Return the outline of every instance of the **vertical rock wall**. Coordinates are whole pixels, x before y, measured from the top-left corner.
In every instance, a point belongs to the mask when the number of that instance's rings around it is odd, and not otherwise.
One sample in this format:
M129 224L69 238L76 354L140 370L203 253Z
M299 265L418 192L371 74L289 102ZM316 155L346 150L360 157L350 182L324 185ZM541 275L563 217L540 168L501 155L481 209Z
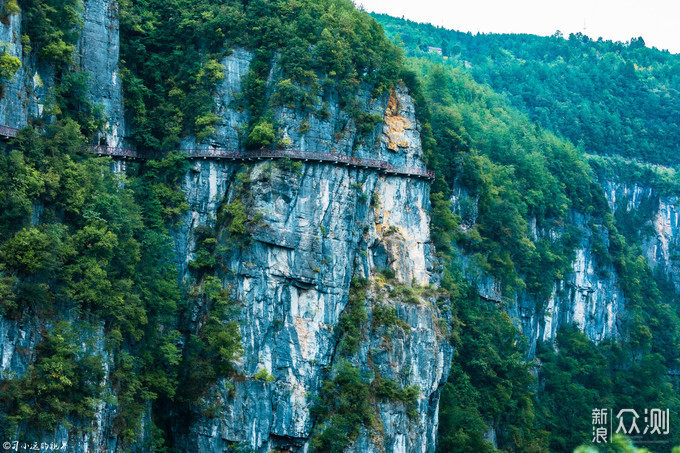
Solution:
M680 268L677 263L680 258L680 198L675 195L661 195L649 185L641 183L623 183L615 181L602 181L606 196L612 211L621 211L627 215L635 216L641 219L640 231L643 253L652 269L659 269L680 291Z
M85 0L82 35L74 54L75 68L89 73L91 90L88 96L91 102L102 105L104 114L108 117L109 126L104 141L115 147L120 143L125 128L123 114L124 109L120 82L117 75L119 40L118 30L117 7L115 0ZM22 28L22 14L9 15L9 25L0 24L0 41L10 55L18 57L23 64L12 81L6 84L4 97L0 102L0 124L16 128L25 127L30 120L43 117L50 102L51 91L54 86L54 70L49 64L38 60L35 50L27 54L21 43L21 35L27 33ZM67 451L76 453L94 451L116 451L118 443L113 428L116 411L115 405L101 400L92 420L70 420L70 426L60 425L46 437L28 432L16 433L18 439L66 445ZM32 316L17 320L0 317L0 378L25 376L28 368L35 360L35 349L46 333L52 329L53 320ZM105 349L103 326L89 326L72 318L70 313L64 312L58 317L66 320L83 346L82 354L101 357L105 368L104 389L114 397L108 377L113 360Z
M94 104L101 106L107 121L106 132L100 140L112 146L119 146L125 134L124 108L121 83L118 75L119 45L118 3L114 0L84 0L83 28L73 56L74 68L88 73L90 91L87 98ZM21 60L22 66L12 80L7 83L3 99L0 103L0 125L18 128L26 126L30 120L40 118L46 115L51 102L51 91L54 86L54 68L49 64L38 59L35 49L27 53L21 41L21 36L28 33L22 27L22 12L8 17L9 25L0 23L0 44L4 46L5 51Z
M593 240L595 236L607 245L609 233L602 227L591 229L590 217L576 212L571 212L572 221L581 230L582 238L571 266L572 270L560 281L556 283L550 296L544 300L540 300L524 291L520 291L509 297L502 293L500 282L484 272L461 250L461 263L467 278L475 283L482 298L502 304L507 303L506 309L529 341L529 356L533 358L537 341L553 342L561 325L574 324L596 343L610 337L616 337L620 335L621 322L625 312L624 296L619 286L615 270L612 265L604 266L597 262L597 257L593 251ZM456 186L451 200L454 211L460 214L463 219L461 226L463 230L473 225L477 215L477 200L462 187ZM531 224L531 234L535 237L554 237L563 233L559 230L551 231L539 231L534 220Z
M180 268L185 269L193 251L193 229L200 224L214 224L219 204L239 198L249 207L249 218L259 218L249 226L250 243L233 250L228 259L225 281L243 307L241 332L244 354L237 367L242 378L215 386L216 398L223 402L215 418L202 418L177 440L180 450L216 452L238 443L264 452L277 448L305 451L316 422L310 415L323 380L331 378L329 370L337 359L337 335L333 332L347 306L352 277L357 275L376 281L375 269L393 269L396 285L429 285L437 283L428 229L429 185L424 181L400 177L384 177L376 172L326 164L304 164L297 170L284 168L272 162L262 162L244 169L249 175L245 200L234 177L238 165L197 160L184 182L191 208L176 236ZM402 330L386 344L384 329L366 329L360 350L350 360L364 372L377 372L404 387L416 385L421 389L415 421L407 415L403 404L383 402L377 408L383 428L379 436L368 432L357 441L355 451L433 451L436 428L439 391L446 379L452 351L437 322L439 315L434 298L425 296L416 304L404 302L374 284L367 301L369 318L378 299L395 307L400 318L410 325L408 335ZM398 88L389 98L369 104L369 109L387 116L384 127L361 139L346 114L329 102L330 118L316 123L290 109L281 108L275 113L293 149L316 150L363 153L371 152L392 162L424 164L413 106L404 88ZM228 93L239 87L234 79L243 75L244 52L235 52L224 63L229 70L220 93ZM223 110L227 129L218 131L218 140L225 140L240 113ZM271 382L252 378L263 369L274 378ZM300 126L305 119L311 125L305 133Z
M101 106L106 119L105 131L100 138L100 143L113 147L122 147L126 133L126 129L122 85L119 75L118 63L120 50L118 13L118 3L114 0L84 0L84 20L77 51L74 59L78 68L89 74L89 81L90 91L87 96L91 103Z
M5 52L12 56L20 59L22 64L19 70L11 80L4 83L5 87L3 97L0 103L0 125L18 128L24 127L27 123L29 118L41 117L45 111L45 106L48 102L50 90L53 86L54 71L49 65L38 61L35 52L27 53L21 41L21 36L27 32L22 29L22 14L12 14L7 18L8 24L0 23L0 45Z

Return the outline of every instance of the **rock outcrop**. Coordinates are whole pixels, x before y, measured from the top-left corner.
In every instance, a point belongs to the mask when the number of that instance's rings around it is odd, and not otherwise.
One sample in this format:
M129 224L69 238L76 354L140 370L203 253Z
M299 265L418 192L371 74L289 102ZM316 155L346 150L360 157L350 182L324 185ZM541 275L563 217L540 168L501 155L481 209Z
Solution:
M120 79L118 66L120 47L118 13L118 3L114 0L84 0L84 19L77 52L75 58L77 67L89 75L88 85L90 89L88 99L93 105L101 107L106 120L104 131L98 143L113 147L121 147L124 143L124 139L126 135L125 110L123 99L122 84Z
M602 242L608 245L608 233L604 227L591 227L590 217L576 212L570 212L571 220L581 231L582 237L571 266L571 271L555 284L549 297L540 300L525 291L518 291L510 296L502 294L501 283L479 268L469 256L460 250L462 268L467 278L475 284L482 298L502 304L529 341L529 358L534 356L536 343L540 341L553 342L560 326L574 324L596 343L610 337L619 337L625 310L624 296L619 286L614 266L600 264L593 250L593 239L597 237ZM451 200L454 212L460 213L463 220L461 228L465 229L474 224L477 213L477 200L464 187L456 186ZM541 237L555 237L563 233L559 230L542 231L536 228L535 222L531 222L531 233L535 239Z
M105 131L99 142L113 146L119 146L124 138L126 128L125 124L122 85L118 74L119 42L118 6L116 0L84 0L83 5L83 25L73 58L75 69L87 73L89 92L86 97L96 107L100 107L107 120ZM8 16L8 25L0 24L0 42L7 53L20 59L22 64L19 70L12 79L6 83L4 97L0 103L0 125L16 128L21 128L28 124L29 119L49 118L53 92L55 74L53 66L39 59L36 51L27 51L22 44L21 36L28 33L22 29L22 12Z
M648 184L642 183L625 183L614 181L602 181L606 197L613 212L621 210L628 216L639 219L639 228L643 253L652 269L659 270L674 284L676 289L680 289L680 269L677 264L680 254L680 198L675 195L660 194Z
M34 52L28 54L22 43L21 36L26 33L22 28L22 14L11 14L7 17L8 25L0 23L0 44L9 55L18 58L22 64L18 71L11 80L5 82L3 97L0 103L0 124L15 128L25 127L29 118L41 117L45 112L45 107L49 100L49 93L53 86L54 72L50 65L39 61Z
M302 163L297 169L263 161L241 170L237 164L198 160L183 182L191 208L176 236L179 273L185 277L193 251L193 230L203 224L214 226L220 204L239 201L248 207L250 220L249 245L237 247L228 255L224 280L243 307L241 332L245 351L237 369L244 378L214 387L222 404L215 418L202 418L177 440L180 450L218 452L236 443L260 451L276 448L304 451L308 447L316 422L309 413L337 357L337 335L333 334L348 303L351 279L358 276L376 282L382 270L394 273L393 285L436 286L438 279L428 233L429 185L425 181L379 174L375 171L316 163ZM389 290L375 283L366 302L369 320L378 298L396 309L397 316L409 325L386 342L384 328L366 329L360 350L351 360L360 370L394 380L402 387L419 386L416 421L409 417L403 404L383 402L378 409L383 428L379 436L368 432L357 441L356 451L433 451L436 429L439 392L447 377L452 350L436 321L440 315L433 298L423 297L414 304L391 298ZM372 155L395 164L423 165L417 124L412 103L404 87L397 87L390 96L372 103L365 97L369 111L388 117L367 137L360 137L350 118L332 101L324 100L330 113L326 121L286 108L277 109L275 121L284 125L283 133L292 149ZM233 143L235 126L243 123L247 115L227 108L251 55L239 49L223 62L228 74L219 91L218 109L224 121L216 133L219 143ZM239 171L247 173L247 190L242 191L235 175ZM273 380L269 382L252 378L263 369Z
M262 452L277 448L307 452L315 428L321 423L309 414L324 380L332 379L333 365L339 360L337 324L348 308L352 278L365 278L369 286L364 303L367 316L360 348L347 359L364 374L394 381L400 388L419 388L413 409L399 401L375 400L378 430L366 429L351 448L356 451L405 452L434 451L439 393L447 378L452 352L437 305L439 275L429 235L429 184L423 180L384 174L371 170L319 163L283 164L265 161L249 165L197 159L187 173L183 185L190 208L173 232L180 281L190 280L196 228L205 224L219 228L221 241L230 239L216 220L219 206L239 199L249 207L249 240L230 250L222 279L241 306L241 330L244 352L236 367L239 378L227 389L225 377L209 391L218 416L209 418L198 413L189 427L186 420L178 420L174 447L182 451L221 452L236 444ZM393 165L424 166L416 112L405 88L400 86L374 100L367 88L358 97L366 112L379 117L370 133L362 133L348 113L340 109L337 92L317 99L317 110L326 109L329 115L304 114L295 108L277 107L273 116L287 147L304 151L332 152L380 159ZM123 146L126 130L121 81L118 69L119 40L116 2L112 0L85 0L83 24L73 67L89 73L88 101L101 106L108 122L99 143L115 147ZM0 105L0 124L18 128L46 114L55 71L33 53L26 55L21 46L21 14L10 16L9 25L0 25L0 41L7 42L7 51L23 60ZM116 415L115 392L107 378L114 362L105 349L102 326L85 331L77 320L65 315L83 347L82 354L100 356L106 371L103 385L110 398L100 403L93 420L58 426L53 433L38 440L67 446L69 452L118 451L121 446L113 428ZM236 48L222 61L227 76L217 89L216 112L221 118L211 139L198 144L192 137L184 140L181 147L242 149L249 112L233 105L254 54ZM16 321L0 318L1 377L23 376L35 358L35 348L51 325L49 320L35 319ZM374 317L375 307L394 309L399 325L388 326ZM247 173L247 192L240 190L238 174ZM273 380L252 378L263 369ZM142 435L137 449L146 452ZM151 423L146 416L142 423L147 429Z

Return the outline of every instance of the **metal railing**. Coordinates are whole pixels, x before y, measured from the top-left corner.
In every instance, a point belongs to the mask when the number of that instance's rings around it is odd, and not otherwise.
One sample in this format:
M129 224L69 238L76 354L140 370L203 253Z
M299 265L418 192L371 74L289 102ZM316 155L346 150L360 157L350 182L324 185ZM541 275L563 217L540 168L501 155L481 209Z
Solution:
M147 157L141 157L136 150L124 148L118 148L96 145L91 148L93 153L102 156L107 156L122 157L134 159L142 159Z
M8 138L13 138L17 136L18 130L17 128L13 128L8 126L0 125L0 136Z
M371 169L391 175L402 175L423 178L430 180L435 179L435 172L420 167L396 166L382 160L365 157L349 156L344 154L325 152L316 152L293 150L272 150L238 151L216 148L203 148L199 149L181 149L177 151L185 154L190 158L221 159L245 161L252 160L289 158L293 160L303 161L326 162L332 164ZM92 152L101 156L120 157L130 159L145 159L162 157L160 154L139 152L130 148L119 148L96 145L91 148ZM7 126L0 125L0 137L12 138L17 136L18 129Z
M186 154L189 158L218 159L241 161L288 158L293 160L304 161L325 162L337 165L343 165L352 167L372 169L392 175L402 175L432 180L436 177L434 172L421 167L399 166L392 165L385 161L377 159L352 156L337 153L321 152L313 152L294 150L272 150L238 151L215 148L207 149L180 149L179 152ZM99 146L92 147L94 154L133 159L146 159L160 156L141 153L129 148L118 148Z

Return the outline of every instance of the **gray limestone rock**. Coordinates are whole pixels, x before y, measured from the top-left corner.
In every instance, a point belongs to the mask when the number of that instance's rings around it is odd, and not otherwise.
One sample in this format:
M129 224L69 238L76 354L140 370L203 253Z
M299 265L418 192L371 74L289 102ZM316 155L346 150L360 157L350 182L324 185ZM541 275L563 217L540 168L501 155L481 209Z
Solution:
M499 303L509 302L506 309L510 315L529 341L529 358L534 356L537 341L553 342L561 325L575 324L593 341L597 343L611 337L619 337L622 333L620 329L625 311L624 296L619 286L616 272L612 265L604 266L598 265L597 258L593 252L593 236L597 235L602 242L608 243L606 228L601 227L591 231L589 224L590 217L571 211L572 222L579 227L583 234L571 271L560 281L556 282L549 297L541 301L524 291L519 291L511 297L504 297L500 282L479 268L471 257L460 251L461 265L467 278L475 283L481 298ZM463 187L455 186L451 200L453 210L462 217L461 229L465 230L474 224L477 214L477 200ZM537 229L536 222L532 220L530 234L536 239L542 237L557 237L563 233L560 229L545 231Z
M21 60L21 67L12 80L5 82L4 96L0 102L0 125L16 128L21 128L27 125L29 118L41 117L45 112L45 107L49 100L49 93L53 86L54 71L49 65L38 61L34 51L27 54L21 41L21 36L26 33L22 28L22 17L20 13L9 16L9 25L0 23L0 45L5 52Z
M628 184L615 181L602 181L606 196L612 211L623 210L627 214L635 214L644 221L641 227L643 253L652 269L660 269L671 282L675 285L676 289L680 289L680 270L677 265L677 261L680 254L680 198L675 195L660 195L651 187L642 183Z
M122 88L122 83L119 76L118 63L120 50L118 12L118 3L114 0L84 0L84 16L83 27L74 59L79 69L89 74L88 84L90 88L87 99L94 105L100 105L107 120L104 133L100 140L100 144L105 144L112 147L120 147L124 145L124 139L127 134L125 120L125 115Z
M305 452L316 421L309 415L320 387L336 357L337 339L333 331L347 305L352 276L376 279L375 268L391 268L401 285L429 285L438 283L429 236L429 186L424 180L382 175L374 171L317 163L302 163L299 170L285 168L275 162L260 162L239 171L248 172L246 191L240 190L234 174L239 168L234 163L197 160L185 179L184 185L191 206L175 236L179 265L183 278L193 253L193 229L202 224L214 226L219 204L238 200L249 208L249 244L236 246L228 253L224 280L243 307L241 330L244 353L236 368L243 379L222 382L213 389L222 403L217 417L199 419L178 441L179 449L218 452L234 444L242 444L263 452L280 447ZM400 317L411 326L409 335L396 336L388 349L380 333L369 331L364 345L353 361L362 370L371 365L403 387L416 385L422 390L417 405L418 420L409 419L403 404L381 403L378 408L384 428L379 441L369 432L353 448L358 451L433 451L435 439L439 392L447 377L453 350L435 322L440 315L432 300L416 305L394 301ZM399 87L387 98L375 101L373 108L389 118L381 129L377 128L370 139L381 158L397 165L407 164L423 166L417 123L413 114L413 105L404 87ZM295 132L303 120L294 112L284 109L278 111L293 149L328 150L328 142L337 144L336 152L351 152L356 132L350 123L337 143L331 127L313 123L305 135ZM328 105L331 124L346 115L336 105ZM232 77L242 76L243 70L228 71L224 86L238 87ZM271 382L254 380L253 376L263 369L275 379ZM229 237L222 229L217 242L224 243Z

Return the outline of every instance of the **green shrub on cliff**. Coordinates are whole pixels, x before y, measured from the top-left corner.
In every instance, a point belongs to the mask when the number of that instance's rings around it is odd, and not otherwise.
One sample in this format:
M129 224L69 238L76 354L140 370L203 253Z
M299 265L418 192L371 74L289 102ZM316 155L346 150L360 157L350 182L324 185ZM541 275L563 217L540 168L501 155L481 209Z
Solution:
M5 51L0 52L0 82L11 81L15 75L21 67L21 61L16 57L10 55Z
M267 121L262 121L254 126L254 127L248 136L248 142L249 146L255 148L266 147L270 145L274 142L275 138L274 128L272 123Z
M25 422L35 428L52 430L67 416L76 421L89 419L93 417L103 390L101 384L104 374L102 358L94 355L84 355L81 348L82 340L77 338L72 325L61 321L51 326L51 331L45 334L43 341L36 348L37 360L29 366L25 377L4 380L0 388L0 406L4 413L0 433L6 436L12 435L12 431Z
M39 56L58 65L66 65L71 63L77 40L82 24L83 5L82 0L23 0L22 5L22 15L27 32L34 47L38 49Z
M361 376L359 370L347 361L343 361L336 366L333 379L324 381L320 393L319 403L311 411L312 415L326 421L319 427L319 431L312 439L311 444L314 452L320 452L339 453L344 452L347 446L358 437L362 427L369 428L375 423L376 416L370 403L371 395L365 376Z
M10 15L18 14L21 10L17 3L17 0L6 0L4 3L3 10L0 14L0 22L1 22L7 25L10 21L8 19Z
M212 121L203 121L212 113L216 85L224 76L219 62L233 48L242 47L255 52L255 57L243 82L244 96L241 108L248 109L251 120L245 135L251 147L266 146L274 141L273 130L262 130L262 122L272 105L290 104L310 109L316 96L338 94L343 106L351 104L363 83L372 88L375 95L380 94L393 85L398 78L401 65L401 52L385 38L379 25L366 14L356 10L350 0L253 1L161 0L124 1L120 1L122 71L127 105L134 113L132 129L134 139L139 145L159 149L168 149L176 145L182 135L193 132L201 139L210 137ZM282 79L275 78L271 91L268 86L273 64L282 74Z

